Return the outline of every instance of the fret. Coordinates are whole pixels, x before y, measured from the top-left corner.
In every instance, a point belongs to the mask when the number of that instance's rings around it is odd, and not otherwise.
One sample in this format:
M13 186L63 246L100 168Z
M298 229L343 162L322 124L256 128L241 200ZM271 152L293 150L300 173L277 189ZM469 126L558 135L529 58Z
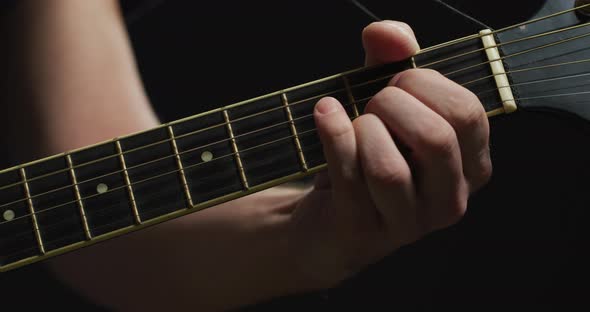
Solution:
M301 161L295 144L291 126L280 94L250 103L246 105L229 109L228 113L231 117L233 133L236 137L236 142L250 186L262 184L293 173L301 172Z
M366 105L373 96L387 86L390 81L396 74L408 69L414 68L411 62L412 61L408 60L402 62L387 64L375 67L370 67L364 70L347 74L346 79L350 86L350 92L352 99L358 99L354 101L359 112L363 112L366 106Z
M287 94L291 104L290 109L295 126L299 133L305 133L299 137L303 153L309 168L316 167L325 163L323 148L319 137L316 130L315 121L313 117L314 108L316 104L321 98L316 95L320 94L335 98L342 103L348 115L352 120L356 115L355 106L356 102L351 102L346 86L343 82L344 75L324 81L288 92Z
M119 154L119 158L123 172L124 177L126 184L127 189L129 198L130 198L131 206L135 222L138 225L142 224L142 220L138 210L136 201L135 196L129 175L124 154L119 140L116 140L115 142L118 154Z
M249 185L248 182L243 165L235 138L232 127L227 110L224 110L223 113L224 119L230 139L235 159L237 164L241 179L244 189L249 189Z
M417 65L415 56L413 56L410 58L411 68L415 69L418 68L418 65Z
M24 190L24 195L26 196L28 208L29 208L29 212L32 222L35 235L39 249L41 254L45 254L46 253L44 244L41 235L40 229L32 199L31 198L31 194L29 184L27 180L27 176L26 173L25 168L20 168L20 174L22 179Z
M298 155L301 163L301 166L304 172L307 172L309 168L308 168L302 148L298 133L293 119L289 103L287 95L284 92L281 97L287 115L291 130L297 150Z
M190 207L184 192L184 186L178 177L178 166L174 150L167 127L161 127L133 136L121 139L120 146L124 158L129 181L132 186L135 203L139 219L143 222Z
M169 133L176 161L178 168L181 181L183 185L184 192L190 208L194 206L194 205L188 184L185 173L184 167L181 160L173 128L170 126L167 127Z
M76 198L82 223L87 240L92 239L92 235L90 231L88 223L84 206L78 185L77 177L76 176L73 165L71 155L67 153L66 158L68 165L74 191Z
M314 106L324 95L340 100L351 120L362 114L367 103L397 73L409 68L428 67L447 73L490 60L485 53L463 54L489 44L475 38L445 48L427 50L404 62L373 67L348 72L181 120L140 133L29 164L19 170L0 172L0 185L11 185L20 180L10 192L0 192L0 239L0 271L43 259L53 255L133 231L249 194L317 172L325 167L326 161L313 117ZM452 76L453 80L461 84L475 81L468 88L475 93L497 87L493 79L479 79L493 74L493 70L486 64ZM499 103L498 93L482 99L487 110L495 109L491 103ZM12 194L20 192L22 201ZM17 240L12 234L18 231Z
M446 47L421 53L414 57L418 67L423 67L433 69L447 75L452 80L459 84L463 85L475 94L479 95L480 100L487 111L490 112L502 107L502 101L499 96L498 92L489 92L489 90L495 90L497 87L483 43L479 36L476 36L472 39ZM468 67L472 67L467 70L461 70ZM474 54L473 51L479 51Z
M350 83L346 75L342 76L342 77L346 90L348 96L349 102L352 105L354 113L354 118L359 117L360 113L354 96L351 88Z
M65 155L61 155L26 167L26 177L29 181L24 186L30 196L30 204L34 209L37 222L44 249L47 252L81 242L86 241L85 229L79 211L78 201L72 185L68 164Z
M19 170L11 170L0 174L0 187L4 187L0 193L0 267L13 262L40 255L39 244L36 237L37 232L31 217L26 194L22 181L22 177Z
M243 185L238 168L233 156L233 150L226 127L222 112L216 112L197 118L191 119L172 125L180 158L185 169L185 174L193 201L195 205L234 193L242 191Z
M128 191L124 168L120 160L120 156L115 142L111 141L79 151L70 154L82 200L89 230L93 238L134 225L135 221L131 199Z

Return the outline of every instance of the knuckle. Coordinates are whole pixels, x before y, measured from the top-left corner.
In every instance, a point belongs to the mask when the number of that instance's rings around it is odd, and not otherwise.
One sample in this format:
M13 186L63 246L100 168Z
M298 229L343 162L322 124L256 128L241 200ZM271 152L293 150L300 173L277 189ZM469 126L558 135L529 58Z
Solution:
M402 96L404 91L399 88L392 86L387 86L373 96L366 106L365 113L373 113L378 115L378 113L381 109L380 110L381 106L390 101L394 101Z
M417 68L413 69L406 70L400 73L393 78L389 83L390 86L397 86L403 89L416 84L423 80L423 77L427 75L441 75L436 71L431 69L423 68Z
M366 167L366 173L369 178L380 184L385 185L392 187L403 185L410 183L411 179L411 172L402 166L396 164L389 160L382 159L373 161L368 165Z
M460 92L452 97L448 102L456 109L452 109L453 114L450 121L458 131L470 131L487 124L487 117L484 109L476 95L468 91Z
M339 122L339 120L334 120L333 118L329 118L332 120L319 121L324 123L322 125L318 124L318 129L320 129L320 137L323 143L331 144L334 142L338 142L342 138L348 137L354 135L355 128L351 122Z
M490 181L493 171L493 167L491 159L487 148L480 155L477 169L475 173L474 181L472 183L472 187L475 191L485 184Z
M492 176L493 172L493 166L489 154L485 155L487 156L482 157L480 176L482 183L486 183L489 182Z
M445 123L441 123L437 126L433 126L421 136L421 146L428 154L436 156L444 157L448 157L454 154L458 147L457 137L455 132L453 128L449 125Z

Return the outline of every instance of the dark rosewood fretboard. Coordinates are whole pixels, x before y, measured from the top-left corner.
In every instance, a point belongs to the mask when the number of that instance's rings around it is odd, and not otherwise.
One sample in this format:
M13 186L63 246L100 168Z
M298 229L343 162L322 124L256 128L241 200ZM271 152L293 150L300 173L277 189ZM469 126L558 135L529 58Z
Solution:
M394 74L414 66L432 68L448 75L452 79L477 93L496 88L484 50L459 57L453 56L482 48L481 38L476 37L442 48L426 50L408 61L352 71L248 101L170 123L151 130L63 154L0 172L0 271L4 271L196 211L316 172L325 167L325 160L312 115L314 105L322 96L332 96L341 101L352 119L362 113L366 104L374 94L383 88ZM496 113L503 108L497 92L487 92L480 97L487 111ZM472 65L469 70L456 71ZM474 83L468 82L486 77Z

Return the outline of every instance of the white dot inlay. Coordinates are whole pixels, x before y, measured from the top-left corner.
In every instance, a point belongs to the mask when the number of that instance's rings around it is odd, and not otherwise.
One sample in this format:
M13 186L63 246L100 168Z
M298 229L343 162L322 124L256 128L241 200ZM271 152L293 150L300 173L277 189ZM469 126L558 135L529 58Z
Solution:
M108 185L104 184L105 183L101 183L97 185L96 189L99 194L102 194L107 192L108 190Z
M202 161L207 162L211 161L213 159L213 155L210 151L206 151L202 153L201 156Z
M10 221L14 219L15 217L15 212L11 210L7 210L3 213L3 217L5 221Z

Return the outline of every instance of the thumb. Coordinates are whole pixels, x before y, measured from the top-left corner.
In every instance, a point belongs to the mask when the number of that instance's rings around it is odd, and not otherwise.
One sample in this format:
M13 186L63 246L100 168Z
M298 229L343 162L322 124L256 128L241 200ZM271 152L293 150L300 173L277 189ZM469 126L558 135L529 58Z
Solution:
M364 29L362 36L363 44L366 54L366 65L374 65L404 60L412 56L420 50L419 46L411 27L404 23L395 21L389 21L376 22L371 24Z

